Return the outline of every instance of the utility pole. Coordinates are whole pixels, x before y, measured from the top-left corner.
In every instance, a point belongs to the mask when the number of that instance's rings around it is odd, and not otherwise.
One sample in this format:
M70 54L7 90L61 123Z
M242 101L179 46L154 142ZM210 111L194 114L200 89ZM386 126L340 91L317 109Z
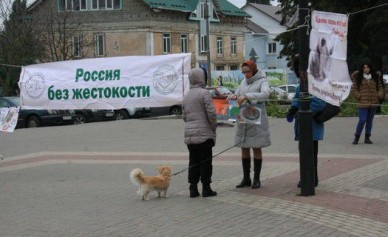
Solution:
M299 59L300 81L300 97L299 126L299 151L300 169L301 191L301 196L310 196L315 195L315 181L314 158L312 128L312 114L310 108L310 96L308 92L308 77L307 72L309 52L309 43L308 26L299 28ZM307 0L299 0L299 26L310 24L306 20L309 12L307 2Z
M209 5L208 0L206 0L204 11L204 16L206 20L206 41L207 59L207 85L210 87L212 84L211 73L211 69L210 52L210 29L209 16L210 18L209 9Z

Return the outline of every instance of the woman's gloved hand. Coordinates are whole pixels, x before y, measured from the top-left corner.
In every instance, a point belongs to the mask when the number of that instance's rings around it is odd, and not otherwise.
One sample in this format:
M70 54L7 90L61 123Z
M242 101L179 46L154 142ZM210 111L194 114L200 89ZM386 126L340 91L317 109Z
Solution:
M291 107L288 111L286 115L286 117L287 121L291 123L295 117L296 113L298 112L298 108L294 106L291 106Z

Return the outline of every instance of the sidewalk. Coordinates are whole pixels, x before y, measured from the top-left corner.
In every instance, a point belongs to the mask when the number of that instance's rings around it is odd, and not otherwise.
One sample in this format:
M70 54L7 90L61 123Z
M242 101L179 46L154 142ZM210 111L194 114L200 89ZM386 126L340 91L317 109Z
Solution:
M83 140L83 129L88 130L89 142L98 143L105 151L94 152L78 150L78 146L69 143L66 151L58 149L47 151L36 140L23 140L32 130L25 130L11 136L0 136L4 144L16 140L24 142L17 155L11 156L0 162L0 236L174 236L330 236L387 236L388 230L388 159L385 145L378 139L372 146L361 144L352 147L354 154L347 147L351 140L342 143L344 148L333 146L334 155L328 147L345 135L343 131L349 130L342 121L336 121L326 126L338 129L336 137L332 136L333 128L326 134L328 140L320 146L319 169L319 183L315 196L305 197L299 196L300 191L296 185L299 179L299 160L294 148L295 142L283 142L292 152L277 152L280 150L264 150L264 159L262 175L262 188L254 190L249 188L236 189L235 185L242 179L242 171L238 150L233 150L215 157L212 188L219 193L215 198L188 198L187 172L173 177L167 198L158 198L156 193L152 191L149 201L142 201L136 193L137 187L129 182L129 171L134 168L142 168L147 175L156 175L156 165L167 164L173 166L175 172L187 168L187 152L176 150L169 152L161 152L162 147L149 135L143 137L145 145L141 151L131 151L138 142L128 139L129 148L125 151L109 142L113 137L100 130L96 134L105 133L103 141L96 137L94 128L101 127L101 123L87 126L57 128L69 134L78 134L77 139ZM283 121L271 119L273 147L284 134ZM133 135L146 126L161 124L157 122L129 121L125 124ZM377 134L380 128L386 127L385 118L381 121L377 120L375 138L386 138L386 134ZM176 121L162 122L165 129L175 128L180 129L182 125ZM40 133L48 136L54 130L38 129L34 134ZM233 130L219 129L219 134L232 136ZM220 137L217 149L223 150L227 143ZM368 150L383 150L383 154L368 155ZM1 151L9 154L18 152L6 146ZM109 130L114 130L117 124L108 123ZM90 148L87 141L83 141L83 149ZM162 134L168 140L171 134ZM166 146L165 141L158 141Z

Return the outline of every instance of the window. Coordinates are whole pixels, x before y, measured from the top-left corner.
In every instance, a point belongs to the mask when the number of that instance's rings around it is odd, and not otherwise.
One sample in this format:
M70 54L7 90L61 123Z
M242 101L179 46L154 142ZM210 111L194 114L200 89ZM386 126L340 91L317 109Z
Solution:
M295 93L296 91L296 85L283 85L281 86L277 86L280 88L289 93Z
M81 10L80 9L80 1L78 0L73 0L72 3L72 10L77 11Z
M105 42L104 35L102 34L97 34L96 37L96 56L103 56L105 53Z
M70 0L64 0L66 1L65 6L66 6L66 10L72 10L72 1Z
M200 13L199 17L201 18L205 18L205 5L206 3L205 2L201 2L200 7Z
M223 65L216 65L216 71L224 71L225 70L225 66Z
M83 10L87 10L87 4L86 0L81 0L80 3L80 7L81 5L80 9Z
M76 57L80 57L82 56L81 47L82 40L81 36L76 36L74 37L73 38L73 56Z
M200 38L201 36L200 45L200 52L202 53L206 53L208 47L207 46L207 39L206 35L201 35Z
M183 53L187 53L188 51L188 35L186 34L182 34L181 37L181 52Z
M104 0L98 0L98 5L99 9L105 9L106 7L106 1Z
M268 43L268 54L275 54L276 52L276 43L274 42L272 43Z
M111 1L107 1L106 4L106 9L113 9L113 2Z
M236 55L237 53L237 38L235 37L231 37L231 53L232 55Z
M11 105L6 101L2 99L0 101L0 107L11 107Z
M107 10L120 9L122 0L58 0L58 7L59 11L77 11L96 10Z
M220 21L219 14L220 14L217 10L217 1L214 2L209 0L208 1L202 0L197 1L199 0L195 1L197 4L197 6L194 11L192 11L189 17L190 20L201 21L199 20L206 19L207 16L212 22L218 22ZM172 1L175 2L191 2L187 0L182 0L180 1Z
M171 51L171 38L169 33L164 33L163 36L163 53L170 53Z
M221 55L219 56L223 55L223 38L221 37L217 37L217 55Z
M114 0L113 3L113 8L116 9L121 9L121 0Z
M87 0L59 0L58 3L58 7L60 11L74 11L87 10Z
M230 65L230 69L231 71L238 70L238 68L239 70L238 65Z

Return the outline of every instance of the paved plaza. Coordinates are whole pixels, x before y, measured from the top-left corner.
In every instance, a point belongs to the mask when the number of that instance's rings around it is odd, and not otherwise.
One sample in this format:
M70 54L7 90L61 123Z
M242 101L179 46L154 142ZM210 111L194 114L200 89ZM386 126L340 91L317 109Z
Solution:
M300 196L300 190L296 185L299 180L299 160L297 144L293 139L292 125L282 119L270 118L272 145L263 150L262 188L254 190L250 188L235 189L235 185L242 179L242 172L239 149L233 147L234 126L220 126L217 131L217 143L214 149L213 188L219 195L209 198L188 198L187 170L172 177L168 198L158 198L155 192L151 193L149 201L142 201L136 192L138 188L129 182L129 171L134 168L142 168L147 175L155 175L157 165L171 164L175 172L187 169L188 152L183 142L184 123L179 119L137 119L78 125L32 129L21 129L9 134L0 133L0 154L5 157L0 163L0 237L29 236L173 236L318 236L388 236L388 117L375 117L373 145L361 144L351 145L357 118L336 118L326 123L325 140L319 143L319 186L315 189L316 195L307 197Z

